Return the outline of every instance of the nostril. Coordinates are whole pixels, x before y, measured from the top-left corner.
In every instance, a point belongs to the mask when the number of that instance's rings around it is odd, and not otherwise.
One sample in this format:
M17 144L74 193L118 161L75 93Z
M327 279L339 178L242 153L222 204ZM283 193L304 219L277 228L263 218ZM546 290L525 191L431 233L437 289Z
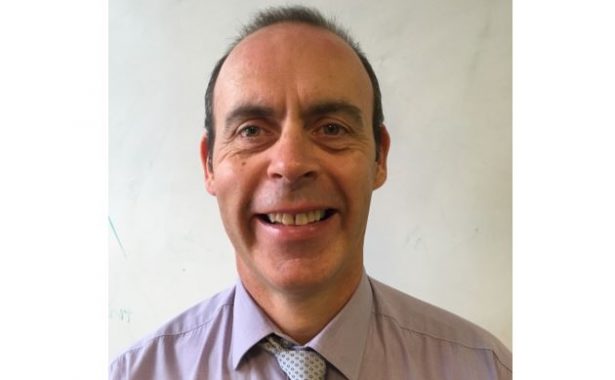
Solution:
M317 171L316 169L305 164L291 166L291 165L278 166L270 169L269 174L271 178L284 180L290 183L296 182L301 180L310 179L315 179L317 176Z
M293 146L281 144L271 151L270 160L268 164L268 174L270 178L283 179L289 182L293 182L302 179L312 179L316 178L319 167L318 161L311 150L306 148L297 146L297 143Z

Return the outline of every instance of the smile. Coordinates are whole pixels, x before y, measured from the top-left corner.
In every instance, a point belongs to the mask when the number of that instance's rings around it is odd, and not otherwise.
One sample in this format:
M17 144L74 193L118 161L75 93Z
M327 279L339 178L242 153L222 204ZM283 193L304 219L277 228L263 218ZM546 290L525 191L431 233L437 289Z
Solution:
M308 224L315 223L328 218L333 214L333 210L329 209L324 209L320 210L316 210L302 213L290 214L292 213L270 213L261 215L261 219L270 224L282 224L288 226L300 226Z

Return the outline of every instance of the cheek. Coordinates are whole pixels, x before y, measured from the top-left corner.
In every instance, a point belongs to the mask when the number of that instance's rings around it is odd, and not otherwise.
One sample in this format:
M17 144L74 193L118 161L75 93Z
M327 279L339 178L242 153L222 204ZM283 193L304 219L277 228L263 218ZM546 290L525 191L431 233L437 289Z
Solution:
M217 198L221 211L226 214L227 218L239 215L244 216L244 214L249 212L254 193L257 187L259 178L257 170L249 165L249 161L244 160L227 160L218 164L215 168L215 175Z
M224 186L224 190L232 190L235 186L233 185L242 182L249 181L250 173L249 167L250 167L248 160L226 152L222 152L215 163L214 172L217 180L220 184L220 191Z
M375 180L376 170L377 166L376 163L364 155L357 155L354 157L341 162L337 162L334 168L331 169L335 171L338 178L343 178L344 183L350 183L360 187L362 191L365 186L371 188Z
M332 177L337 184L346 199L348 210L356 213L366 213L368 208L375 179L376 168L376 164L369 164L367 160L359 158L355 160L347 160L343 163L338 163L331 171Z
M226 232L231 242L237 251L243 251L245 247L252 239L249 226L250 216L250 189L246 182L246 173L242 173L240 168L236 170L220 170L216 173L217 197L218 206L220 211L220 216Z

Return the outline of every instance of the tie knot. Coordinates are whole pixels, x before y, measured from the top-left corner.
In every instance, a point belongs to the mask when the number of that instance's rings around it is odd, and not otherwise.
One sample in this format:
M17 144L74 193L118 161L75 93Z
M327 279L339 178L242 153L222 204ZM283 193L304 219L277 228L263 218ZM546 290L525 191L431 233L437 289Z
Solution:
M323 380L326 370L326 365L324 359L317 353L311 349L296 346L275 335L271 335L264 340L260 344L263 348L274 355L280 367L288 376L292 380Z

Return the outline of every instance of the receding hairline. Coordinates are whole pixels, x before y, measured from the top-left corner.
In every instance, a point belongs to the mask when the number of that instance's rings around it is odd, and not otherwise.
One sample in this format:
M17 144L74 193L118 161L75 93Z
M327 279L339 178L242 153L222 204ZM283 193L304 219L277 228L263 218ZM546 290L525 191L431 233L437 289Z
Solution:
M272 30L282 28L302 28L309 29L327 36L333 41L333 40L341 42L348 50L358 57L357 51L353 45L347 40L332 30L331 30L324 26L312 24L304 21L284 20L285 21L280 21L273 24L267 25L254 30L252 32L233 42L227 51L227 56L235 50L239 46L244 44L250 40L256 38L259 34L268 33L277 34Z
M263 44L270 45L266 33L276 36L289 31L293 34L293 29L297 28L306 29L317 34L310 38L324 38L324 42L330 44L326 47L326 55L331 54L337 50L341 59L348 59L352 60L358 70L365 75L366 83L370 92L374 95L374 88L368 72L363 63L360 56L348 42L334 32L322 26L314 25L306 22L296 21L284 21L265 26L254 31L250 34L246 36L231 47L225 55L218 76L222 77L224 72L228 69L229 63L231 67L237 64L245 64L243 54L254 48L259 55L265 51L258 50L264 45L257 45L257 48L247 45L255 42L255 39L261 39L261 41L256 40L256 44ZM298 35L304 40L305 36L300 29ZM215 85L214 92L220 86Z
M227 53L231 51L237 44L250 35L261 29L278 24L287 23L303 24L326 30L336 35L343 40L358 53L364 54L361 49L357 41L352 38L349 32L345 27L338 23L335 17L328 17L324 15L317 9L301 5L294 5L290 6L277 6L269 7L256 13L247 24L243 25L239 33L227 49Z
M346 40L335 32L323 26L311 24L307 22L299 21L282 21L269 25L267 25L255 30L241 39L234 42L224 56L224 61L220 68L220 73L223 71L229 60L234 59L236 54L241 54L246 48L245 46L256 39L262 37L263 33L268 33L274 36L278 36L280 32L285 30L281 28L290 28L290 30L297 28L304 28L319 34L323 37L325 42L329 42L332 49L340 49L337 51L342 51L350 58L354 60L369 79L369 73L366 69L356 49ZM370 79L370 86L372 93L374 90L373 85ZM303 38L302 34L300 37ZM333 52L334 50L328 51Z

